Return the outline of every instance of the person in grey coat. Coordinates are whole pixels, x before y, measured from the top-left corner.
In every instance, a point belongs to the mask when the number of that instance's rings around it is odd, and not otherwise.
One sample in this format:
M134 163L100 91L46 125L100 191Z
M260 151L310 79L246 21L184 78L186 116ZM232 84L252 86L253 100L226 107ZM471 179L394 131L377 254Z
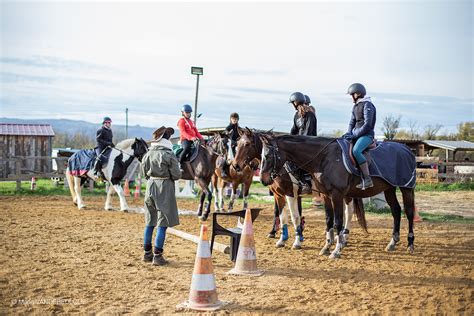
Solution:
M151 262L155 265L164 265L168 263L163 256L163 250L167 227L172 227L179 224L178 210L175 195L175 181L181 177L181 173L179 167L179 162L172 150L172 143L168 140L174 132L173 128L161 126L153 134L153 139L149 150L142 160L141 171L147 181L144 206L145 210L144 253L144 261ZM155 241L155 247L153 252L151 243L154 227L158 226Z

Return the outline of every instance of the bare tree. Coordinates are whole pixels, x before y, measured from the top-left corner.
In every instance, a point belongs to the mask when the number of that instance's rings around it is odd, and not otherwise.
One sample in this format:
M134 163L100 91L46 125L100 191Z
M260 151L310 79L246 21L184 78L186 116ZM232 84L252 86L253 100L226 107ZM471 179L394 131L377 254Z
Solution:
M391 115L389 115L384 118L383 123L382 131L383 131L385 138L390 140L394 139L400 124L401 118L401 116L395 117Z
M424 133L424 138L428 140L432 140L436 139L436 134L438 133L442 126L441 124L437 124L433 125L429 124L430 125L425 126Z
M420 137L419 133L419 129L418 122L415 120L410 119L408 122L408 126L409 128L408 130L410 139L417 139Z

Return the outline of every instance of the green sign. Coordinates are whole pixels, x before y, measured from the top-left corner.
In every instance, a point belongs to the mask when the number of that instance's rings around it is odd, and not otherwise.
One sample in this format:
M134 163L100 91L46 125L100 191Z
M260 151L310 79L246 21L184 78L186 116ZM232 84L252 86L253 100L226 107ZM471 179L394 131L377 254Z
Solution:
M195 75L203 75L203 68L201 67L191 67L191 73Z

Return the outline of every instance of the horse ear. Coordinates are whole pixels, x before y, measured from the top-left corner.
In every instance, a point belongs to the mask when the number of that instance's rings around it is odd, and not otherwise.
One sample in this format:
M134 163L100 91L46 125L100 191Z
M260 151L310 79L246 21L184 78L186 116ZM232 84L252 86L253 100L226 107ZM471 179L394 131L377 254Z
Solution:
M247 129L243 132L249 136L252 136L253 133L251 129L247 127L244 128Z
M259 134L258 136L259 138L262 142L263 143L266 145L269 145L270 144L270 140L263 134Z

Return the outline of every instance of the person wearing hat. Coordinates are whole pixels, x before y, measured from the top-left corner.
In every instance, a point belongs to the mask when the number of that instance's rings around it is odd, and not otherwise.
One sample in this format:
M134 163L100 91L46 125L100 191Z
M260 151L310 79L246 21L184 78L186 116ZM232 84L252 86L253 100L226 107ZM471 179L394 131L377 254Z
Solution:
M168 140L174 132L174 128L162 126L153 132L153 139L149 150L142 159L141 168L141 172L147 180L146 191L144 200L145 218L144 243L144 261L150 262L154 265L164 265L168 263L163 256L164 245L167 227L172 227L179 224L179 220L178 211L175 194L175 181L181 177L178 160L172 150L172 143ZM152 250L152 236L155 227L158 226L154 246Z
M101 128L97 130L96 137L97 144L95 149L97 156L96 162L94 168L94 175L97 176L101 175L101 170L103 165L107 162L110 155L111 149L114 145L112 141L113 137L111 127L112 121L110 117L104 117Z
M192 111L192 107L188 104L183 105L181 110L182 116L179 120L177 124L180 132L180 139L183 150L181 154L179 162L180 162L181 170L182 171L182 167L185 160L190 159L188 157L191 153L191 146L193 142L198 139L203 140L203 136L199 132L196 127L193 121L190 119Z

